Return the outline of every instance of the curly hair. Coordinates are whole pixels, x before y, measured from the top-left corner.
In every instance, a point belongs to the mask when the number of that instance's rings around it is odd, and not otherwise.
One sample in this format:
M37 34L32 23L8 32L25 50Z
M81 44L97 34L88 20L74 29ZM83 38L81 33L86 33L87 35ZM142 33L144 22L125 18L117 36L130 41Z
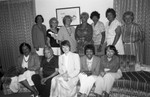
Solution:
M94 45L90 44L89 44L85 46L84 49L84 53L86 56L86 50L90 49L91 51L92 49L94 56L95 54L95 49Z
M23 54L23 52L22 48L23 46L27 46L30 52L31 52L31 46L27 43L24 42L20 44L19 49L21 54Z
M90 16L90 20L91 19L95 16L99 19L100 17L100 13L96 12L98 11L93 11Z
M106 18L108 13L112 13L115 19L116 17L116 11L112 8L108 8L106 11Z

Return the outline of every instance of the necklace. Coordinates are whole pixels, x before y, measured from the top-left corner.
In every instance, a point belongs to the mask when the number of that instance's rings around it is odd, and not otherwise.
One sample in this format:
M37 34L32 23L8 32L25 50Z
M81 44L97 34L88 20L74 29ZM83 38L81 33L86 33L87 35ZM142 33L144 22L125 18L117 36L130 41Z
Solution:
M23 59L27 64L29 60L29 56L25 57L25 55Z
M72 33L72 31L70 27L66 28L68 27L65 27L69 35L70 37Z

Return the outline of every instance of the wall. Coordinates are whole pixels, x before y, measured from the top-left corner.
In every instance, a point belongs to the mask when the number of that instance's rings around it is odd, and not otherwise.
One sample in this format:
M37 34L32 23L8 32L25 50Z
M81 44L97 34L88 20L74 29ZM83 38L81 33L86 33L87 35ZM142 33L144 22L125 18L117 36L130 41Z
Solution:
M56 8L60 8L71 7L80 6L81 13L82 12L88 12L89 14L93 11L98 11L101 15L101 16L100 20L104 23L108 20L105 17L105 12L107 9L108 8L112 8L113 6L113 0L35 0L36 12L36 14L41 14L44 18L45 19L44 23L47 27L48 29L49 27L49 23L48 23L50 18L52 17L56 17ZM91 23L93 22L89 19L89 21L87 22Z

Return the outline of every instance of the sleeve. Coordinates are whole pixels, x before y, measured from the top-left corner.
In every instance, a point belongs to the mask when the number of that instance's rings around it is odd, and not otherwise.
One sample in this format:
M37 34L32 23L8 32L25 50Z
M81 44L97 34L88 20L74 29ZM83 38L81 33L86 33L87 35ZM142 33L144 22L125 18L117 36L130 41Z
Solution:
M64 68L62 61L62 55L59 56L58 65L58 72L61 74L65 73Z
M102 56L101 59L99 68L99 72L104 72L104 63L105 65L104 60L104 56Z
M37 54L33 54L35 55L32 55L34 59L34 65L29 69L36 71L40 69L40 63L39 56Z
M99 75L100 63L100 58L97 58L97 64L96 62L97 65L96 66L93 74L98 76Z
M38 48L37 41L36 26L34 24L32 27L32 40L34 48Z
M46 26L44 25L43 24L44 28L43 26L44 30L43 29L44 33L44 37L46 43L46 33L47 35L46 30Z
M138 37L141 42L144 38L145 36L145 35L143 30L141 26L139 24L138 27Z
M104 23L101 23L101 27L99 28L101 28L101 32L104 32L105 30L105 28Z
M80 58L78 54L75 54L74 63L74 71L70 74L68 75L73 78L74 77L78 75L80 71Z
M77 33L78 31L79 26L77 26L75 30L75 38L77 42L79 38L79 37Z
M49 28L46 32L46 36L50 38L52 36L49 34L50 30Z
M83 57L81 57L80 60L80 72L83 72L84 71L83 62Z
M62 26L59 30L57 38L58 40L63 41L64 40L63 37L64 30Z
M58 62L59 58L60 57L56 56L56 68L58 68Z
M89 33L86 38L86 40L87 42L91 42L93 35L93 29L91 25L89 25L88 28L88 33Z
M20 72L21 68L22 68L20 62L20 58L19 56L17 60L17 64L16 68L17 72Z
M109 72L117 72L117 71L120 67L120 61L118 57L116 59L112 61L113 63L109 65L111 66Z

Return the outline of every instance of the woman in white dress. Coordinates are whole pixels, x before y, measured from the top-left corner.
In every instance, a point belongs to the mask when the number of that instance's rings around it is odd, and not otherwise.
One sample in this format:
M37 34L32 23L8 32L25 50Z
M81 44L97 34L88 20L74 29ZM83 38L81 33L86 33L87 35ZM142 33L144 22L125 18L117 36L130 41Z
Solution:
M116 18L116 13L114 9L110 8L108 10L107 8L106 15L107 20L108 18L108 23L107 21L105 29L106 31L106 41L107 45L114 45L118 51L118 54L124 54L124 50L123 46L124 48L122 40L121 28L121 24Z
M52 79L50 95L50 97L77 97L77 90L76 88L78 80L78 75L80 71L80 59L78 54L70 52L71 48L70 44L68 40L65 40L61 42L61 46L64 53L65 54L60 55L59 58L59 67L58 72L59 70L59 75L58 75Z

